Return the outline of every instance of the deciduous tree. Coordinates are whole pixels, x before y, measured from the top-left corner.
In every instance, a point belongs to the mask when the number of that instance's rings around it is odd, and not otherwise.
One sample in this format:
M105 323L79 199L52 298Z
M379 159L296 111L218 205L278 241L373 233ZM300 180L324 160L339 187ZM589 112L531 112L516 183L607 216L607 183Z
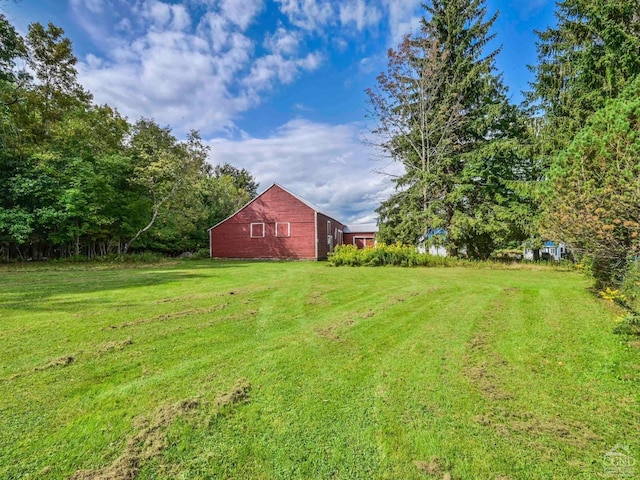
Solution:
M171 133L169 129L160 127L153 120L141 119L134 126L129 149L134 162L132 184L140 189L149 202L149 216L145 223L124 246L124 253L128 251L133 242L152 227L162 212L179 206L193 192L192 185L195 184L206 160L207 148L203 145L198 132L191 131L186 142L179 142Z

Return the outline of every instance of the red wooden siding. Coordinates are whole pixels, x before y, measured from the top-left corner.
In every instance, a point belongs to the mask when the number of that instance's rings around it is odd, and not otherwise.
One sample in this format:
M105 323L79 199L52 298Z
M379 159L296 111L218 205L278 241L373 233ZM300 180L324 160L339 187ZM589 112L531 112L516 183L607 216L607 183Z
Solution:
M337 235L338 231L344 231L345 225L321 213L317 213L318 237L318 258L321 259L327 258L329 252L328 235L332 235L333 248L340 243ZM330 231L327 230L330 225Z
M344 243L356 245L359 249L367 247L375 247L375 233L345 233L344 236Z
M210 230L211 248L211 256L225 258L273 258L316 259L315 211L311 208L277 185L273 185L252 202L226 220ZM250 223L264 223L264 238L250 238ZM276 223L279 223L277 235L276 234ZM289 228L286 227L285 223L289 223ZM284 236L288 232L290 236Z

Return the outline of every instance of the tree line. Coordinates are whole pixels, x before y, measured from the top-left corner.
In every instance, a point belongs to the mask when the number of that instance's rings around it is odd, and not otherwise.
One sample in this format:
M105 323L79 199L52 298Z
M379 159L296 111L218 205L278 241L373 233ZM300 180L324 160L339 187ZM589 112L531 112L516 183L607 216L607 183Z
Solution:
M248 171L227 164L214 167L207 162L208 149L196 131L190 132L185 140L178 140L168 127L162 127L152 119L142 118L132 123L108 105L95 105L91 95L78 82L72 45L62 29L52 24L32 23L24 39L4 15L0 15L0 255L3 260L57 258L75 255L90 257L144 250L175 254L208 247L207 228L220 221L257 194L258 185Z
M540 248L546 239L566 243L578 258L590 267L601 285L619 284L637 261L640 248L640 2L636 0L561 0L556 3L556 25L538 33L538 62L530 67L535 77L522 105L512 105L494 59L500 50L489 50L498 13L489 14L484 0L432 0L423 5L424 13L419 32L406 36L399 46L388 51L388 66L368 93L370 114L375 123L372 140L385 153L404 167L402 174L393 178L395 193L378 208L381 240L414 244L419 241L445 246L450 254L485 259L505 249Z

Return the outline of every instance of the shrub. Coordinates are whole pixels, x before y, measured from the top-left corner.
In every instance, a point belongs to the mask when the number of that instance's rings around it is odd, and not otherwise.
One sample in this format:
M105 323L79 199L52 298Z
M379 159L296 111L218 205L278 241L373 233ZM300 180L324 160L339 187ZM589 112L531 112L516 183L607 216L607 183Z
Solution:
M341 245L336 247L333 253L329 254L329 260L333 266L380 266L389 265L410 267L413 266L451 266L456 265L460 262L456 258L434 256L418 252L415 247L398 243L390 245L380 243L374 248L370 248L359 249L354 245Z
M636 313L640 314L640 259L635 259L629 263L626 273L620 288L626 299L627 304L631 310L632 310Z
M600 297L604 299L613 303L617 303L624 306L627 300L626 295L619 290L608 287L604 290L599 292Z
M614 329L614 334L631 335L640 335L640 316L634 313L628 313L616 319L618 324Z
M209 248L202 248L197 250L191 258L196 259L202 259L209 258L210 256L210 252Z

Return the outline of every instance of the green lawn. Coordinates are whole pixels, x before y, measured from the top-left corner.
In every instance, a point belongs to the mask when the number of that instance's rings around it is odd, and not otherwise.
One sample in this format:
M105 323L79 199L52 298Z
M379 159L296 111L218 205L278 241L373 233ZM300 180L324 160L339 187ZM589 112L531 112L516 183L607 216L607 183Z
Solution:
M388 479L582 479L605 478L604 455L617 444L627 445L637 460L636 473L640 475L640 349L612 333L616 311L588 291L589 282L577 273L548 269L428 268L333 268L324 263L185 261L141 268L45 267L0 269L0 478L136 478Z

